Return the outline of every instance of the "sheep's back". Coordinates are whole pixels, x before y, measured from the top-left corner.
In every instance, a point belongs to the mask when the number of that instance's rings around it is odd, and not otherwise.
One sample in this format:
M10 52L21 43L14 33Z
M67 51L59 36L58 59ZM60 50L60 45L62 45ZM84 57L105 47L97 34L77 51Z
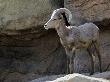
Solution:
M78 26L78 28L80 32L80 40L87 42L90 41L94 40L94 41L98 39L99 37L99 29L95 24L91 23L85 23L84 25Z

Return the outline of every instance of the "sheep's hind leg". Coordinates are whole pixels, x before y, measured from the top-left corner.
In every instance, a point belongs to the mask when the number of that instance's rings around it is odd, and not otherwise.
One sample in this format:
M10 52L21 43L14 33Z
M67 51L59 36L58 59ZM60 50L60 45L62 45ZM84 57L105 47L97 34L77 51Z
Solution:
M94 71L94 63L92 55L88 47L87 51L89 54L91 62L91 68L92 66L91 71L90 75L93 75Z
M101 73L102 71L102 67L101 64L102 66L101 60L101 56L99 51L99 47L97 42L94 42L93 44L95 48L99 61L99 69Z

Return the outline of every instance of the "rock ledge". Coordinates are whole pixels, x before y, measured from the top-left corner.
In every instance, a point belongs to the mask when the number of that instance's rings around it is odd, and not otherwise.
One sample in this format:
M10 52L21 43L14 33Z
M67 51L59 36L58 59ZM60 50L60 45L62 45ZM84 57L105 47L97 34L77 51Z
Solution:
M57 79L53 81L45 81L48 82L110 82L109 80L107 80L100 78L96 78L83 75L75 73L76 74L70 74L63 77Z

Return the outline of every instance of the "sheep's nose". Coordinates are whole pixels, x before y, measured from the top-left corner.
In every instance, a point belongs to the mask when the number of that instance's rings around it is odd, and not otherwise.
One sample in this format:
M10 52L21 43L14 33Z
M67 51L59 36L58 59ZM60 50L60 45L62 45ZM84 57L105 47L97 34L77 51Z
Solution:
M45 28L47 25L44 25Z

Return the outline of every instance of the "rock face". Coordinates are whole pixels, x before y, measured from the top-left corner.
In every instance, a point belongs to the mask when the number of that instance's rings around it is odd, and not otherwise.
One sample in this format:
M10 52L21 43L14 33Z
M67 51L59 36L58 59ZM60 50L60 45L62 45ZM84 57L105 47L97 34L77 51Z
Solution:
M35 39L31 40L34 42L28 41L21 41L20 44L18 40L18 46L17 44L15 48L15 44L11 46L9 44L8 47L4 46L1 46L0 49L0 81L3 82L3 81L10 82L15 82L19 80L21 82L25 79L29 79L30 77L30 80L33 79L37 78L39 75L52 74L56 74L65 73L66 69L66 64L65 66L66 60L66 55L64 50L60 44L59 43L58 35L57 37L56 34L54 31L53 32L49 32L49 35L48 33L40 38ZM24 46L23 43L26 43L24 42L28 43L27 46ZM55 34L51 34L51 33L55 33ZM5 36L4 40L6 38ZM16 77L18 78L13 78ZM32 35L34 35L33 33ZM27 82L26 80L25 82ZM16 43L16 40L15 41Z
M64 50L61 45L59 41L59 39L55 31L54 30L46 31L43 27L44 23L48 20L50 15L51 15L52 8L49 0L5 0L0 0L0 12L1 10L0 17L0 62L0 82L26 82L29 80L31 80L39 77L40 76L48 74L56 74L65 73L66 69L66 64L65 66L66 60L66 55ZM62 69L63 67L63 71Z
M0 8L1 13L0 14L0 23L1 27L0 28L7 30L17 30L28 29L34 27L36 27L38 25L43 25L44 21L48 18L46 18L51 11L51 6L49 5L49 1L47 0L42 1L38 0L18 0L20 1L16 0L0 0L1 7Z
M72 23L76 25L78 25L85 22L86 21L92 21L92 22L96 21L100 21L105 20L110 18L110 1L108 0L65 0L65 7L66 7L72 11L74 18L73 16L73 20ZM105 25L110 24L109 20L108 23L106 20L106 24L103 25Z
M55 9L61 7L66 7L71 10L73 14L73 18L72 22L77 25L85 22L85 20L88 21L92 21L96 23L99 27L104 28L108 27L110 24L109 19L107 20L104 19L109 18L109 0L85 0L87 1L81 0L31 0L0 0L0 61L0 82L14 82L18 81L22 82L26 82L33 79L40 77L44 75L58 74L62 74L66 72L66 55L64 49L61 45L57 34L54 30L50 30L46 31L43 27L44 23L49 19L54 8ZM109 34L110 36L110 32L109 30L107 31L103 31L99 34L101 35L100 39L101 45L102 61L103 66L102 67L104 72L106 68L110 63L110 54L109 56L110 50L109 51L110 45L110 39ZM82 73L82 72L86 73L90 72L91 68L90 61L88 54L85 50L77 54L75 61L75 72ZM95 71L99 71L98 61L96 56L95 69ZM82 8L87 10L83 11ZM110 70L109 66L107 70Z

